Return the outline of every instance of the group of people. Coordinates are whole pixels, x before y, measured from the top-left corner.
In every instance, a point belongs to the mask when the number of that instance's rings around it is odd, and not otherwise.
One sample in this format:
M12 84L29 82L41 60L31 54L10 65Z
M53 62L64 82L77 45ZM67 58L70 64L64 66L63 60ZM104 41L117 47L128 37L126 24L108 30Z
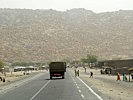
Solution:
M79 68L77 67L76 66L74 70L75 72L75 77L79 76ZM122 79L123 81L127 81L128 80L127 77L125 73L122 74ZM115 80L120 81L121 81L121 77L120 73L117 72L117 79ZM93 78L93 73L94 72L90 71L90 78ZM131 74L132 79L133 81L133 74ZM84 68L85 70L85 74L86 72L86 68Z
M75 70L75 77L79 76L79 71L78 67L75 67L74 72ZM121 81L121 77L120 73L117 72L117 79L115 80L120 81ZM122 76L123 76L122 80L125 81L127 81L127 77L125 73L123 73ZM90 78L93 78L93 72L91 70L90 74ZM131 76L133 81L133 74ZM84 68L85 70L86 73L86 68Z
M123 73L122 75L123 77L123 81L127 81L127 77L126 74ZM120 81L121 79L120 75L121 74L117 73L117 81Z
M74 72L75 70L75 77L78 76L79 76L79 71L78 67L75 67ZM90 74L90 78L93 78L93 72L91 70ZM86 73L86 69L85 67L85 71Z
M123 73L122 75L123 77L123 81L127 81L127 77L126 74ZM117 75L117 81L121 80L120 74L118 72ZM133 81L133 74L131 74L132 79Z

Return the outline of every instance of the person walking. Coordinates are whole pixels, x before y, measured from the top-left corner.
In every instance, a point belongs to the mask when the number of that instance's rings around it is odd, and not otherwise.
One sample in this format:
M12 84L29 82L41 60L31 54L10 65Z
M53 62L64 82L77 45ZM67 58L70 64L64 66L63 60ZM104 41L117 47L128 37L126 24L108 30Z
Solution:
M75 78L77 75L77 71L75 67L74 71L75 73Z
M127 81L127 77L125 73L125 81Z
M79 76L79 69L77 69L77 76Z
M5 82L5 78L3 78L3 82Z
M86 73L86 69L88 68L84 67Z
M90 78L93 78L93 72L90 72Z
M123 81L127 81L126 73L125 75L123 72Z
M123 75L123 81L125 81L125 74L123 72L122 77Z
M133 72L131 75L133 81Z
M2 77L0 75L0 81L2 81Z
M117 81L118 81L122 80L120 79L120 75L121 74L117 73Z

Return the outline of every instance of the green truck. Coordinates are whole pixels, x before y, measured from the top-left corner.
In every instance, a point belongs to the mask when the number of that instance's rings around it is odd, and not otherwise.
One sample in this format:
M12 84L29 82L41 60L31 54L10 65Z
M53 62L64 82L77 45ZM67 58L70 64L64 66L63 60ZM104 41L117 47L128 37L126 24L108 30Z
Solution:
M52 77L62 77L63 80L65 78L66 66L66 62L51 62L49 65L49 66L50 79L52 79Z

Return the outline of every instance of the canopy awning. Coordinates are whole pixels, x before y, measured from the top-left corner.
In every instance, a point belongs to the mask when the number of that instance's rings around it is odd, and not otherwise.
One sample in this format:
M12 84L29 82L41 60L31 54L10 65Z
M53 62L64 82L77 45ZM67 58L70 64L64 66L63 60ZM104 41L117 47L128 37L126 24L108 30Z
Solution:
M128 71L132 72L133 70L133 68L129 68Z

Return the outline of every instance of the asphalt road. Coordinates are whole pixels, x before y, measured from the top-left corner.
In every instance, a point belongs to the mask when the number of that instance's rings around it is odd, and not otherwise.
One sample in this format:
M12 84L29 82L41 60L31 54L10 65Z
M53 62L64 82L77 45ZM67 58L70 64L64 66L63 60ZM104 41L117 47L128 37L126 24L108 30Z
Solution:
M75 77L68 71L67 73L66 71L66 75L65 79L55 78L51 80L49 78L49 74L47 73L39 73L41 74L37 77L35 77L33 78L28 80L22 84L18 84L10 89L9 88L6 92L2 92L0 89L0 100L104 100L101 97L92 90L91 90L89 86L84 83L80 79Z

